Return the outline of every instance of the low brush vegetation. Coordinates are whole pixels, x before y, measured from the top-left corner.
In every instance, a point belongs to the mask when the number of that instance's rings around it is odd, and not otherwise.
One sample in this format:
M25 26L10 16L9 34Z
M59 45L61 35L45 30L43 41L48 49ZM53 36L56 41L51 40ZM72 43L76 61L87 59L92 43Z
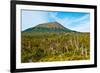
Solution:
M29 32L22 32L21 39L22 37L21 42L22 40L21 45L22 45L21 48L21 62L25 63L28 62L44 62L59 61L65 61L80 60L89 60L90 58L90 34L88 33L71 32L67 33L69 32L59 32L61 33L48 32L42 33L44 32L37 33L33 32L27 33Z

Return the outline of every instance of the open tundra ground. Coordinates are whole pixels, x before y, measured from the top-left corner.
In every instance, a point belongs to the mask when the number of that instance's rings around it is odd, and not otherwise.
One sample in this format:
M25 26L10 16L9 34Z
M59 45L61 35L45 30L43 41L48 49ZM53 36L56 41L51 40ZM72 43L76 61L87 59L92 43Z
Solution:
M90 33L86 33L72 32L62 32L58 33L50 32L37 32L39 33L32 32L28 33L30 32L22 32L21 39L21 62L25 63L28 62L44 62L59 61L65 61L80 60L89 60L90 58Z

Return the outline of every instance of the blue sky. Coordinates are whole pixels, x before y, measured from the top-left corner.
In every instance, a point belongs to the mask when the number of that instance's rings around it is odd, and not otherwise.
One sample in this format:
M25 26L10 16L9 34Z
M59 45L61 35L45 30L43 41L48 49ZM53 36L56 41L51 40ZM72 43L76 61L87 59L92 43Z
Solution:
M22 23L21 21L22 25L22 31L26 29L30 28L42 23L52 22L56 22L55 21L60 23L61 24L65 27L70 29L82 32L89 32L90 30L90 14L89 13L81 12L57 12L43 11L38 11L26 10L22 10L21 14L22 16Z

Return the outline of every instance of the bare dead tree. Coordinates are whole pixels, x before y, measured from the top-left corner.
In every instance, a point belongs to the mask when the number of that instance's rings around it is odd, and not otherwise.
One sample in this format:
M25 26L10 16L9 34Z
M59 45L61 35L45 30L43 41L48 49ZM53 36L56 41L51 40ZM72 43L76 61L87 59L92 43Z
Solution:
M31 41L28 41L28 48L32 48L31 45Z

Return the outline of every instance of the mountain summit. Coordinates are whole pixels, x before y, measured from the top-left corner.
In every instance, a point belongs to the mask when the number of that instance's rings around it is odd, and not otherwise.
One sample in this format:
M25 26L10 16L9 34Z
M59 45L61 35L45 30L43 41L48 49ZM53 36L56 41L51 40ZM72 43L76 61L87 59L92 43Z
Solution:
M74 32L74 31L64 27L64 26L57 22L48 22L50 23L46 23L40 24L34 27L24 30L23 32Z
M64 29L66 28L57 22L50 22L48 23L40 24L35 27L38 27L45 28L58 29Z

